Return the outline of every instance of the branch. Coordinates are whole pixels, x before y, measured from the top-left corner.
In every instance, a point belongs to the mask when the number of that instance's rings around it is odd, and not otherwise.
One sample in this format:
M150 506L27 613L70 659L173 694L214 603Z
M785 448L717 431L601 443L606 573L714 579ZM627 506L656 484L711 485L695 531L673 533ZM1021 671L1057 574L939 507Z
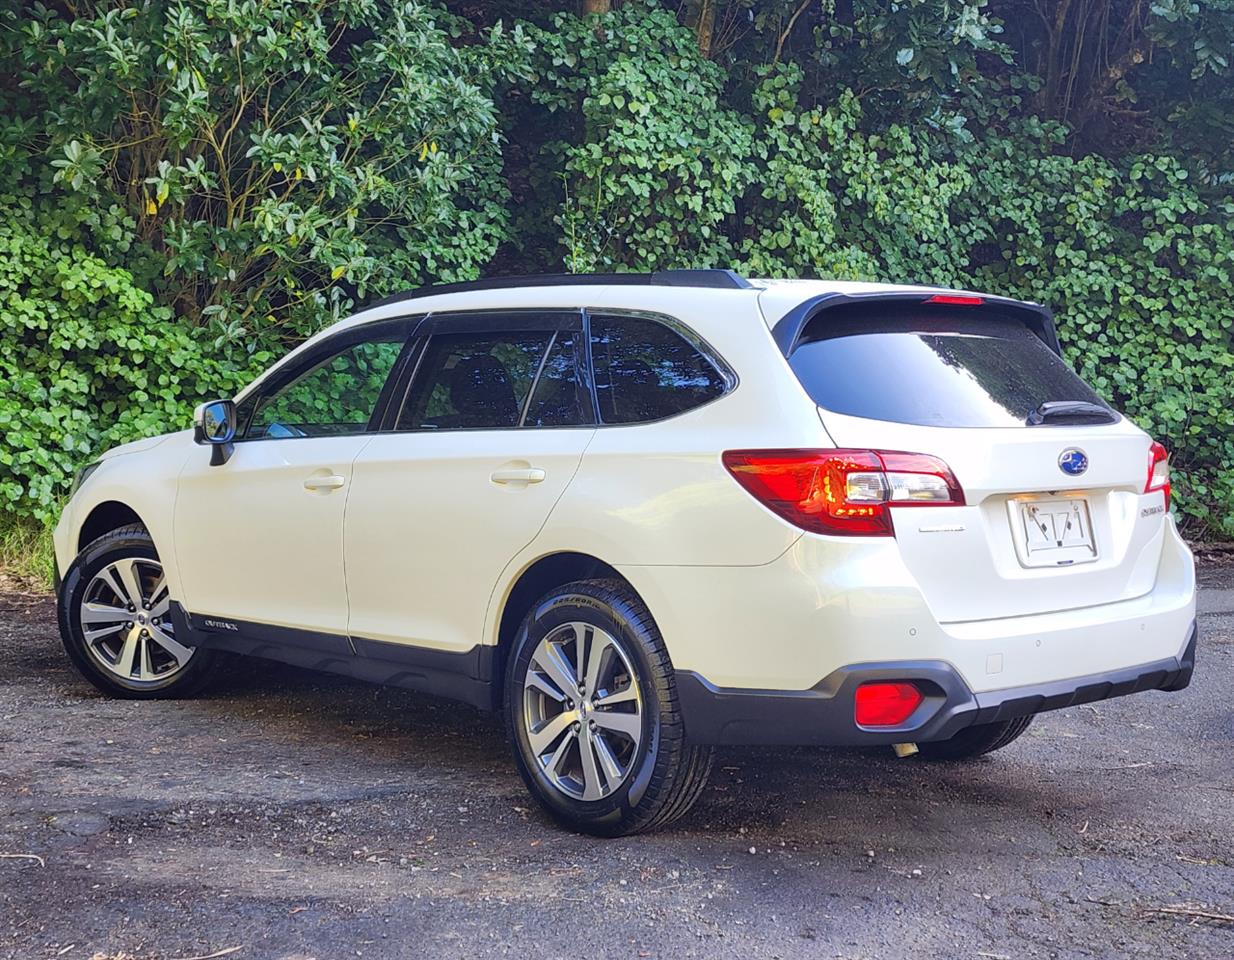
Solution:
M780 60L784 45L792 31L797 20L810 4L811 0L803 0L791 16L783 32L779 35L772 63L774 67Z

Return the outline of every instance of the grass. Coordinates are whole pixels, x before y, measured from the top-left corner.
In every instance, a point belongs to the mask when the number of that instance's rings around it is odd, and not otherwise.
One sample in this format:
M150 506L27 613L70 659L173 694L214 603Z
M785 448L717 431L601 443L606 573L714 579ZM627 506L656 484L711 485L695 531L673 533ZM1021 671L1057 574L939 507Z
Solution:
M0 514L0 574L6 575L34 587L50 590L53 584L54 554L50 527L33 520L11 518Z

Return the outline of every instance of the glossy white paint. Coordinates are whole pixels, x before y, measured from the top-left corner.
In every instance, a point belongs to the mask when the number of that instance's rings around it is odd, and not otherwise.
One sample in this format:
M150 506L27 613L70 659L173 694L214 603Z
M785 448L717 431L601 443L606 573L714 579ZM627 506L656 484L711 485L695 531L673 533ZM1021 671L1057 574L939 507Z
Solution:
M113 451L70 501L56 533L57 562L63 571L76 555L80 528L97 505L116 500L136 510L159 546L175 595L190 611L454 650L496 642L505 601L521 573L542 557L563 551L587 553L617 567L647 601L677 668L695 670L720 687L806 689L840 665L887 659L945 659L978 691L1080 676L1176 655L1195 612L1192 558L1168 517L1150 511L1161 495L1143 495L1149 438L1132 425L1036 430L942 430L868 421L819 411L800 387L770 336L774 322L803 300L829 291L862 292L927 289L814 281L757 281L749 291L607 285L529 288L440 295L366 311L309 341L367 321L429 312L526 307L623 309L669 315L698 334L734 369L739 385L723 399L664 422L636 426L526 431L468 431L245 442L225 466L209 467L209 452L183 433ZM954 469L967 495L965 507L897 510L895 539L826 537L803 533L761 506L732 480L719 461L724 449L838 446L908 450L941 456ZM1087 449L1093 467L1066 491L1089 498L1102 554L1094 564L1029 570L1017 563L1006 514L1008 497L1059 492L1058 451L1073 442ZM494 483L492 474L503 469L544 470L541 483ZM334 489L305 490L304 480L327 475L343 478Z
M343 525L354 459L372 438L358 435L259 440L236 443L233 455L223 465L211 466L208 449L198 448L199 456L188 458L181 473L172 541L181 582L180 601L192 612L344 635L347 628L347 595L343 564Z
M485 614L494 585L509 559L534 539L573 477L594 428L532 430L482 430L393 433L376 436L357 458L347 513L345 553L350 612L350 633L356 637L460 651L471 650L481 639ZM532 483L510 478L531 470L543 471L543 479Z
M179 475L186 458L192 453L208 461L210 453L193 443L191 430L121 445L100 457L99 465L65 505L53 536L58 571L64 572L85 543L79 543L81 529L94 511L113 503L125 505L136 513L158 543L172 544L173 517ZM174 597L182 594L176 564L163 565Z
M1128 421L1100 426L1054 426L1029 429L955 429L915 426L849 417L823 411L824 422L836 445L925 452L942 458L952 469L965 492L965 507L901 509L894 512L898 549L940 621L950 622L1025 615L1076 608L1142 596L1154 587L1165 528L1164 513L1146 513L1147 508L1162 505L1162 494L1143 495L1147 478L1150 437ZM1007 505L1009 500L1053 495L1082 498L1088 503L1099 551L1096 561L1068 566L1025 568L1017 557ZM1059 453L1073 445L1086 451L1091 465L1080 478L1068 478L1057 468ZM939 525L964 527L960 532L930 532Z
M670 644L675 667L698 671L716 686L793 690L808 689L841 665L890 660L943 660L953 665L977 692L1078 677L1175 656L1182 650L1195 615L1195 585L1191 555L1170 521L1166 527L1153 591L1137 599L1111 603L1099 602L1079 610L951 624L939 624L914 573L905 562L894 540L803 536L782 556L764 566L707 568L624 566L619 568L649 604ZM987 671L992 658L1002 666L998 672Z

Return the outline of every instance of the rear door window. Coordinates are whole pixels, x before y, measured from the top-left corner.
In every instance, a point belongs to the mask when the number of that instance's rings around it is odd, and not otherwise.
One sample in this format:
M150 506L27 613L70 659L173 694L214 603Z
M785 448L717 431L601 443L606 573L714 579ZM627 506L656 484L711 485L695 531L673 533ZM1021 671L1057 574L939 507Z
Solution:
M1026 426L1029 415L1051 401L1081 401L1108 409L1103 400L1021 321L999 315L955 316L931 314L881 316L867 312L855 317L831 317L825 312L810 326L789 359L792 368L812 399L825 410L856 417L916 425L971 428Z
M551 331L493 335L455 334L434 335L430 341L397 426L401 430L440 429L493 429L518 427L523 406L551 337Z
M730 381L701 350L669 326L648 318L594 315L591 319L591 348L596 394L602 421L607 424L633 424L665 419L702 405L726 393Z
M580 342L581 318L577 313L566 317L495 314L441 319L441 329L430 336L395 425L396 430L512 429L526 427L555 427L589 425L593 420L590 399L579 371L582 361Z

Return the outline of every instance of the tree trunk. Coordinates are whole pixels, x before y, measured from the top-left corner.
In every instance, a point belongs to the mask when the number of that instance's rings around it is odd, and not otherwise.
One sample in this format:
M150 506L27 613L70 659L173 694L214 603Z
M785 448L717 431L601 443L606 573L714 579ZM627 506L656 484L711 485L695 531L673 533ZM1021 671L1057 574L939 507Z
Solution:
M717 0L687 0L685 16L685 25L695 33L700 52L705 59L711 59L713 53Z
M612 8L612 0L583 0L583 15L598 14L606 14L610 12Z

